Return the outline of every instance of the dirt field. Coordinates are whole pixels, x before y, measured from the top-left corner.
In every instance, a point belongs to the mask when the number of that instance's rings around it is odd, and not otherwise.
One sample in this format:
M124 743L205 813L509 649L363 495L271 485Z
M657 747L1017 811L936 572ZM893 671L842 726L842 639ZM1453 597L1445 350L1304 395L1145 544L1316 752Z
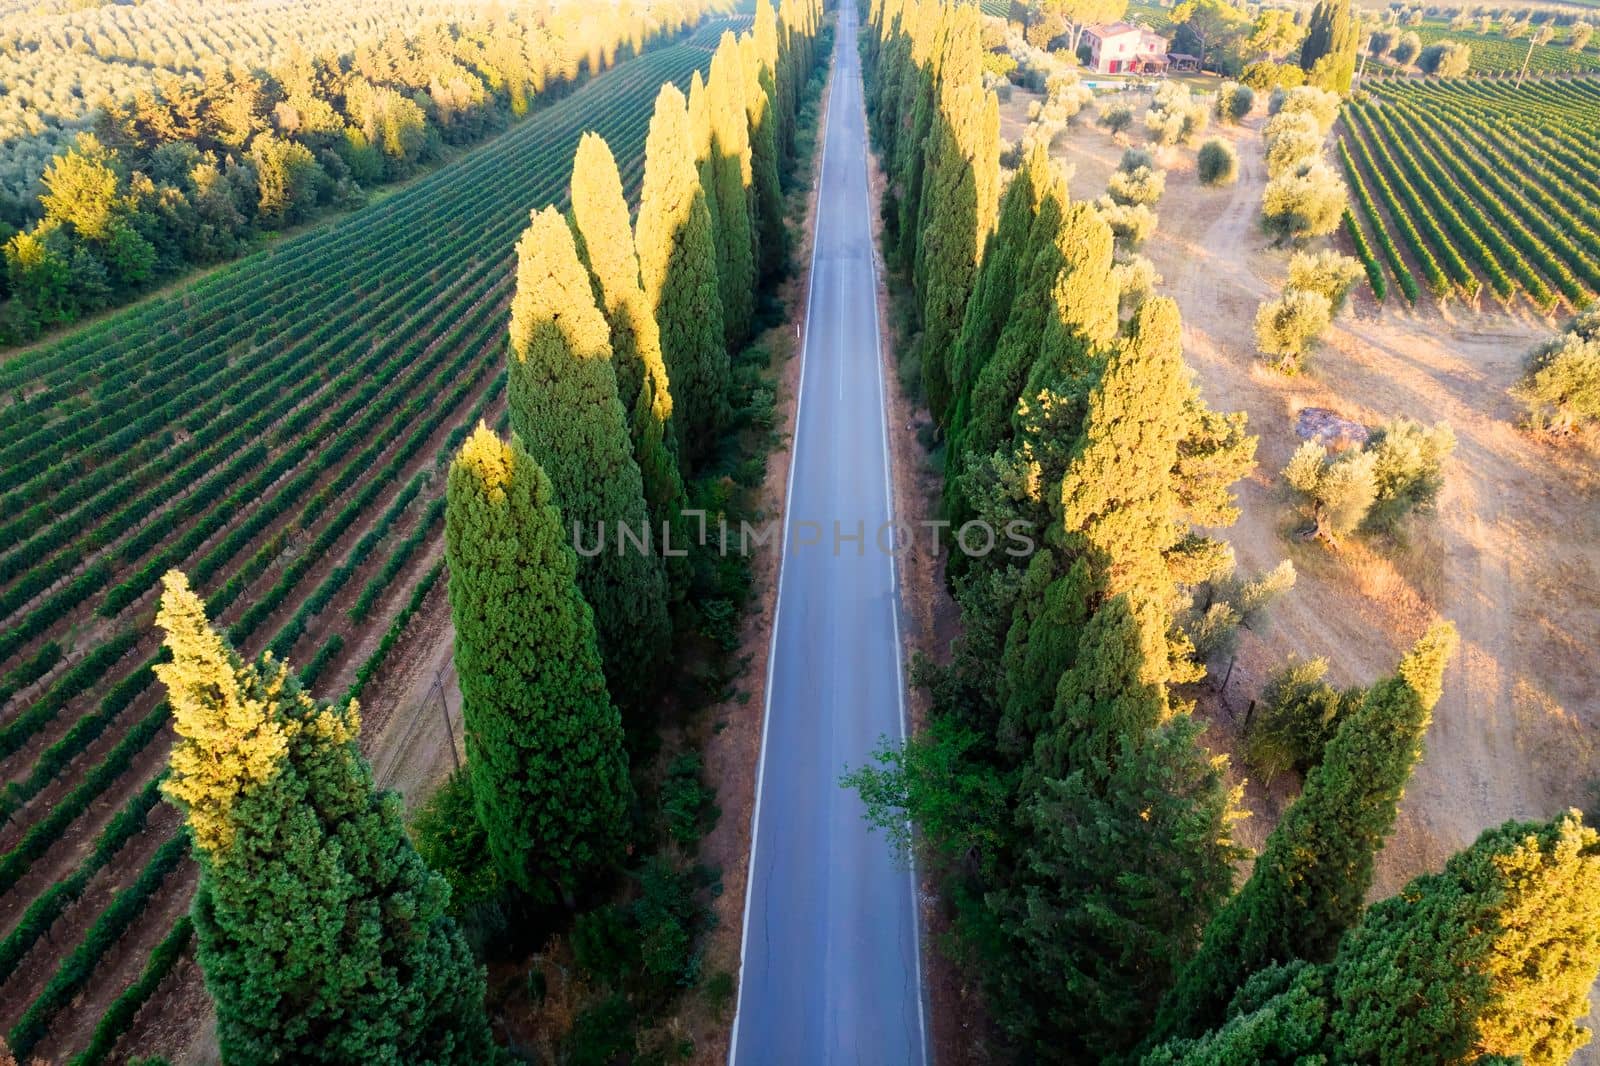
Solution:
M1244 411L1260 440L1258 470L1239 490L1243 517L1228 533L1243 571L1263 570L1288 557L1300 572L1297 587L1274 608L1268 632L1249 638L1226 694L1228 708L1241 712L1268 672L1291 654L1328 657L1334 684L1366 683L1391 670L1404 648L1438 615L1454 620L1463 638L1392 840L1382 855L1375 894L1385 896L1506 818L1542 817L1589 802L1600 713L1600 658L1593 653L1600 622L1600 464L1580 449L1559 449L1517 430L1518 409L1507 395L1528 350L1557 327L1527 310L1400 309L1396 297L1380 309L1363 286L1300 376L1287 377L1262 367L1253 351L1252 322L1257 304L1282 288L1289 252L1272 249L1257 224L1264 178L1258 112L1242 129L1212 129L1236 143L1241 165L1238 184L1220 191L1201 187L1194 176L1194 149L1166 149L1167 184L1157 232L1144 249L1183 311L1186 355L1211 406ZM1296 445L1294 417L1304 406L1321 406L1372 426L1399 415L1451 423L1459 442L1436 513L1413 520L1404 544L1379 551L1355 542L1337 553L1297 540L1278 474ZM1105 131L1083 122L1057 142L1057 153L1074 164L1073 197L1097 197L1122 150ZM1246 824L1247 840L1259 844L1285 797L1251 789L1258 815ZM1212 740L1226 750L1237 740L1228 712L1212 706ZM1020 93L1004 110L1012 132L1027 103Z

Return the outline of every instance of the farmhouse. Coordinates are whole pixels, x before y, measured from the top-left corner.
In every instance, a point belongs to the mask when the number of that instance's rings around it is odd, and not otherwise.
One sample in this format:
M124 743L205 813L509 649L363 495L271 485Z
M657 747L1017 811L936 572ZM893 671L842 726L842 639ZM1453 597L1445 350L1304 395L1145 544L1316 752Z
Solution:
M1088 69L1099 74L1132 73L1157 73L1167 70L1169 41L1162 36L1142 27L1124 22L1091 27L1084 31L1084 40L1089 50Z

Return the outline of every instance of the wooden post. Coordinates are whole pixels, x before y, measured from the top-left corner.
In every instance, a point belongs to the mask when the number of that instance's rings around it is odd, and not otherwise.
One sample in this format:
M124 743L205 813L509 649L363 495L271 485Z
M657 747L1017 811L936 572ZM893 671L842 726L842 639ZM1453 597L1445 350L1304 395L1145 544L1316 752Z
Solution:
M1535 45L1531 36L1530 43L1528 52L1526 56L1517 80L1516 88L1520 89L1529 66Z

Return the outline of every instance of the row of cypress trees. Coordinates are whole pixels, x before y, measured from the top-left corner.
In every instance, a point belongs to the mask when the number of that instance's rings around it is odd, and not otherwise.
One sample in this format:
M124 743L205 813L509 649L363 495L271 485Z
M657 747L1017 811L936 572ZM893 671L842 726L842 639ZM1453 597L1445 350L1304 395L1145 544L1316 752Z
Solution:
M927 400L946 437L944 511L956 526L977 518L1000 530L1020 520L1041 534L1031 558L951 556L948 562L964 624L948 666L922 670L934 706L927 732L850 775L878 825L903 839L906 818L947 886L959 954L983 983L992 1016L1029 1060L1077 1063L1461 1062L1483 1054L1554 1063L1586 1035L1574 1027L1600 960L1600 850L1576 816L1491 831L1447 868L1366 912L1376 853L1391 829L1457 640L1448 623L1436 625L1342 723L1238 892L1234 870L1246 856L1231 834L1241 813L1223 761L1208 754L1181 688L1204 675L1176 620L1194 588L1231 566L1231 549L1207 534L1237 517L1229 486L1252 469L1255 444L1240 415L1210 411L1189 379L1176 304L1161 297L1124 309L1112 266L1112 234L1088 204L1070 201L1064 169L1041 149L1030 152L991 210L981 192L1000 184L992 147L981 157L949 151L965 131L984 131L994 101L970 89L971 9L939 0L868 0L863 46L873 132L887 172L885 254L908 281ZM944 189L960 190L960 226L923 206ZM1427 944L1407 942L1407 923L1429 930ZM1571 892L1570 912L1542 908Z
M648 140L644 200L634 227L613 155L598 135L584 136L574 162L570 220L552 207L534 213L519 245L508 345L511 440L477 426L453 460L447 484L446 550L474 807L498 873L534 900L572 904L617 865L629 843L631 789L621 709L644 720L672 638L669 608L685 583L657 551L575 552L571 525L645 532L680 522L685 476L709 456L726 413L728 346L749 338L757 286L783 272L789 260L779 174L793 148L799 88L813 67L821 10L813 0L760 1L751 33L722 36L707 81L691 88L699 114L673 85L662 86ZM316 701L271 653L247 663L212 626L183 574L167 574L158 618L170 659L158 667L178 734L163 792L183 810L201 875L193 909L198 959L215 1006L224 1062L490 1063L496 1057L483 1007L484 974L448 909L449 885L426 866L405 833L399 796L379 791L357 746L360 718L356 703Z

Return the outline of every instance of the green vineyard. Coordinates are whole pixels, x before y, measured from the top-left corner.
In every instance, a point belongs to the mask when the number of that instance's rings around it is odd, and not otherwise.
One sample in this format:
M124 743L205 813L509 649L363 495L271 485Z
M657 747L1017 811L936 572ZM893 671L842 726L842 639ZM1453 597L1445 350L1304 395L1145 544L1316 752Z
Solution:
M1520 89L1502 81L1412 81L1371 83L1371 98L1346 105L1336 149L1351 191L1353 213L1347 230L1371 273L1380 257L1399 293L1414 303L1424 289L1438 299L1458 298L1475 303L1485 294L1508 305L1525 297L1542 311L1584 306L1600 287L1600 84L1584 80L1530 81Z
M506 306L514 286L513 246L533 209L565 201L574 149L583 131L596 130L612 145L628 189L638 187L651 104L664 80L684 85L708 65L719 35L749 18L715 20L539 106L511 131L369 209L280 243L196 282L0 364L0 501L0 685L8 706L0 727L0 929L0 969L8 981L0 1025L17 1060L100 1062L183 950L193 867L153 786L169 749L168 711L153 675L160 637L150 622L163 572L181 565L240 651L290 656L320 691L358 692L371 681L441 572L443 466L474 423L502 416ZM52 1044L51 1024L68 1007L105 1016L88 1050ZM69 912L82 938L52 939L51 925ZM120 943L116 972L100 973L101 956ZM77 1003L91 975L102 995ZM106 883L111 866L129 871L120 886Z

